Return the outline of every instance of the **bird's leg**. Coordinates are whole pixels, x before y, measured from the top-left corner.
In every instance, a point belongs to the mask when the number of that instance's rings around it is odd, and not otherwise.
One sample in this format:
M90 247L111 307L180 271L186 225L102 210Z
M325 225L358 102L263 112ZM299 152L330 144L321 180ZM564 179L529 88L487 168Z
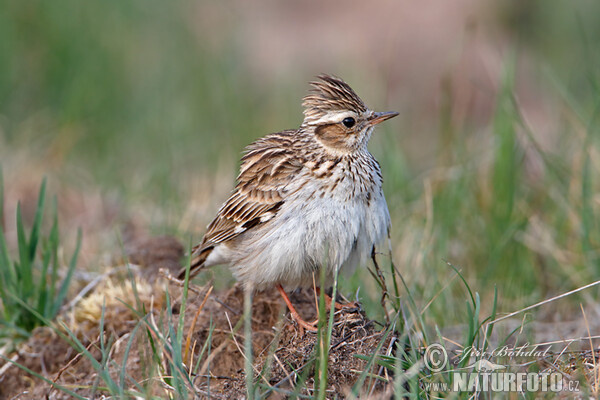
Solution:
M283 298L289 310L293 320L295 320L301 327L306 329L310 331L316 332L317 328L312 324L308 322L301 318L301 317L292 304L292 303L287 294L283 288L280 284L276 285L278 290Z
M334 301L334 306L336 310L343 310L356 309L360 306L355 302L344 303L344 304ZM326 293L324 293L324 296L327 309L330 309L333 299ZM319 287L315 287L315 291L318 296L320 295L321 291Z

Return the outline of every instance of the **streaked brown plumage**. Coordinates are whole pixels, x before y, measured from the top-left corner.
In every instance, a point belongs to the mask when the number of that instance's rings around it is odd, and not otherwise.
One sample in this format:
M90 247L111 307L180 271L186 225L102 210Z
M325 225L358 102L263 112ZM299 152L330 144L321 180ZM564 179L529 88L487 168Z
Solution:
M260 289L277 285L286 297L281 286L295 287L310 284L314 272L325 264L328 278L332 278L338 268L351 269L365 260L371 250L387 233L389 226L389 216L381 188L382 178L379 165L366 148L374 126L398 113L376 113L370 110L347 84L340 79L322 74L303 101L305 119L300 128L267 135L248 146L245 150L235 188L210 225L201 243L193 249L191 268L192 276L204 267L219 264L230 264L236 277L249 288ZM299 318L286 298L295 319ZM310 329L301 318L300 323Z

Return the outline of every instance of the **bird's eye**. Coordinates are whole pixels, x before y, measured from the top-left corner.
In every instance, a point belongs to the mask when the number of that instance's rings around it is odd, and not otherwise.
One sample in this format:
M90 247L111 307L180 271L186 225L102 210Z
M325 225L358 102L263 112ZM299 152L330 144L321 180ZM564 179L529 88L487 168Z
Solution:
M350 117L346 117L342 122L347 128L350 128L354 126L356 122L354 118Z

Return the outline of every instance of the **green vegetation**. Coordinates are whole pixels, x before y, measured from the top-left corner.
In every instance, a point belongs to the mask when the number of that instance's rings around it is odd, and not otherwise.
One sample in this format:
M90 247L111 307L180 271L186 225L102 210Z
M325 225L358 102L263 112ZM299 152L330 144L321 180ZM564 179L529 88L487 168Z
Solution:
M4 340L18 336L25 337L37 326L53 319L57 314L66 296L77 261L82 235L78 236L76 249L68 265L63 265L58 255L60 244L56 205L55 201L52 211L52 226L48 235L43 235L41 231L45 205L46 179L41 184L33 225L29 237L27 237L20 206L17 205L16 219L18 258L11 260L5 236L4 229L0 229L0 339ZM0 221L4 221L1 212L3 208L3 184L2 171L0 168ZM65 274L63 278L59 279L59 271Z

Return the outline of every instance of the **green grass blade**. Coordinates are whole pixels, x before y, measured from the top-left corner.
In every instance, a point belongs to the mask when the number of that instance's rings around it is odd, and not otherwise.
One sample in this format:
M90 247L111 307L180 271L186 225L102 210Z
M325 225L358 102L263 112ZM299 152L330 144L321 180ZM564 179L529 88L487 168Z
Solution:
M494 284L494 298L493 303L492 312L489 318L490 321L494 321L496 317L498 293L496 284L495 286ZM487 327L484 340L484 345L483 350L485 351L489 345L489 341L493 332L494 324L489 324Z
M305 364L298 368L294 368L290 365L288 365L291 369L294 375L298 377L296 384L293 391L288 395L288 399L304 398L308 398L300 393L305 387L310 373L315 367L316 360L313 354ZM313 399L315 397L307 397ZM276 385L274 388L278 387Z
M479 334L480 323L479 322L479 318L481 310L481 303L479 295L477 291L475 294L476 300L476 305L473 317L473 326L475 326L475 331L473 336L471 339L471 345L475 344L475 339L478 338Z
M161 333L156 330L154 326L147 321L145 316L141 314L139 310L131 306L131 305L120 299L116 299L121 303L130 310L133 314L137 316L144 321L145 327L146 336L148 340L152 354L153 360L161 369L161 374L167 374L162 367L162 363L161 358L158 352L158 347L153 335L153 334L157 337L161 337ZM170 307L170 301L169 296L167 291L166 296L167 303Z
M80 251L82 239L82 230L78 229L76 248L70 261L68 270L66 275L61 285L60 289L56 298L54 301L54 305L51 313L52 317L56 315L61 306L63 301L67 294L67 291L69 286L77 263L77 259Z
M30 260L34 260L37 247L39 239L42 220L44 212L45 201L46 185L47 180L45 177L42 181L38 198L38 202L31 232L28 244L29 258Z
M140 312L130 305L126 303L121 299L117 299L133 313L139 316L146 327L146 330L153 356L153 359L161 369L161 374L166 375L166 373L162 367L162 360L158 353L158 348L154 336L161 340L163 346L169 354L169 364L172 379L167 379L169 384L176 388L177 393L184 393L186 383L193 388L193 383L190 379L182 361L181 342L177 343L168 338L176 338L175 327L171 322L167 322L168 337L166 337L151 324L148 322L146 317L140 314ZM171 303L168 292L166 292L166 299L167 321L172 321Z
M199 354L198 354L196 363L192 370L192 372L194 375L198 373L200 367L200 363L203 358L206 352L208 358L210 356L213 334L215 327L213 320L211 315L210 317L208 335ZM207 388L210 389L210 378L207 383ZM210 363L207 367L210 368Z
M0 229L0 273L2 273L1 278L6 280L5 283L14 282L14 271L12 268L12 264L9 257L8 249L3 229Z
M330 318L326 319L327 311L325 303L325 291L321 290L319 297L318 319L317 359L316 364L317 368L315 372L315 379L316 399L323 400L327 397L328 363L329 349L331 337L332 318L335 312L330 309ZM326 268L324 265L320 270L320 288L325 287L326 273ZM336 283L334 279L334 290L332 293L332 308L334 308L336 295L335 290ZM325 326L325 321L328 324Z
M108 375L107 371L103 370L102 366L90 352L86 348L79 340L77 337L65 324L61 322L60 324L62 328L66 331L71 343L76 350L84 355L92 365L92 366L103 378L107 384L113 379L106 375ZM114 392L118 391L117 390L115 385Z
M461 273L453 264L448 261L444 260L445 263L452 268L459 277L465 286L469 294L473 307L475 307L475 302L476 304L475 298L471 290L469 285L466 280Z
M429 341L426 329L425 330L426 325L414 299L414 298L403 276L398 269L394 267L395 272L400 279L404 288L406 291L410 306L410 310L413 314L415 318L415 322L418 323L420 330L423 335L423 340L425 343L429 343ZM401 322L398 316L396 321ZM398 313L403 312L402 307Z
M466 304L467 308L467 314L468 328L467 335L465 339L465 343L464 348L469 348L472 344L472 339L475 333L475 327L473 323L474 317L474 307L473 309L467 300ZM467 360L462 358L461 362L460 367L463 367Z
M51 258L52 267L50 277L50 283L48 287L48 299L55 299L56 297L59 264L58 259L58 250L60 242L59 235L58 215L57 208L57 202L56 197L54 197L53 208L53 224L48 239L48 246ZM55 302L49 300L46 305L46 311L45 315L52 316L55 311L53 310Z
M178 324L178 335L177 339L178 343L182 343L183 341L185 311L188 297L189 293L189 284L191 264L192 254L191 255L192 243L192 237L190 237L187 250L187 255L185 261L185 266L186 270L184 280L184 284L182 296L180 312Z
M14 297L15 301L45 324L50 327L62 338L70 343L76 350L84 355L92 365L92 366L103 380L109 387L112 393L118 393L118 388L110 376L110 375L89 351L77 337L68 327L64 322L59 322L59 323L63 330L53 327L50 321L18 297ZM103 334L103 329L101 329L101 334ZM64 334L65 331L67 335Z
M187 398L187 392L186 381L189 381L187 372L184 367L182 352L182 341L181 336L176 333L176 328L172 322L173 318L171 309L172 309L169 298L167 296L167 305L168 337L171 338L171 343L166 342L162 344L169 349L172 359L170 363L172 380L171 383L177 393L183 398Z
M385 332L381 340L378 344L375 350L363 370L361 374L354 385L351 392L354 397L358 397L361 389L368 375L371 368L377 359L383 345L392 331L399 318L400 313L396 313L393 322L387 327Z
M401 298L400 293L400 289L395 271L396 271L396 268L394 263L393 260L390 260L390 266L392 278L393 287L394 287L395 298L393 302L392 302L394 306L394 309L397 313L400 309L401 305L400 298ZM391 255L390 253L390 257L391 259Z
M30 369L25 366L14 361L1 354L0 353L0 358L2 358L5 362L10 363L31 375L41 380L55 388L77 399L83 400L87 400L86 398L72 391L61 385L56 383L36 372Z
M48 317L48 312L50 309L50 305L48 289L47 282L47 277L49 265L51 261L51 255L50 244L46 243L42 252L42 267L39 280L39 284L35 292L37 297L37 302L36 309L42 313L43 315Z
M244 344L245 362L244 367L245 373L245 377L248 400L255 400L256 389L254 380L253 359L252 327L252 301L253 297L252 294L253 288L244 288L244 303L243 307L244 315L243 314L244 322Z
M6 291L10 291L14 290L15 282L16 280L15 273L8 255L8 250L3 230L0 226L0 299L3 305L2 310L5 320L10 320L12 315L11 311L15 308L10 306L11 300Z
M22 216L20 201L17 205L17 236L19 252L19 264L15 264L16 273L18 285L17 289L20 295L23 300L28 300L30 294L33 290L32 275L32 269L31 260L29 256L29 248L25 234L25 230L22 218Z
M5 229L4 222L5 224L4 213L4 182L2 165L0 165L0 230L4 230Z
M123 387L115 382L111 375L110 375L108 366L110 359L111 350L114 340L112 335L109 336L108 341L105 337L105 311L106 309L105 302L103 302L100 322L99 337L101 356L100 364L102 368L99 375L108 386L110 393L117 396L117 398L124 398L124 394ZM99 379L97 379L91 394L93 394L97 388L97 383L99 383ZM92 395L92 399L96 396Z

